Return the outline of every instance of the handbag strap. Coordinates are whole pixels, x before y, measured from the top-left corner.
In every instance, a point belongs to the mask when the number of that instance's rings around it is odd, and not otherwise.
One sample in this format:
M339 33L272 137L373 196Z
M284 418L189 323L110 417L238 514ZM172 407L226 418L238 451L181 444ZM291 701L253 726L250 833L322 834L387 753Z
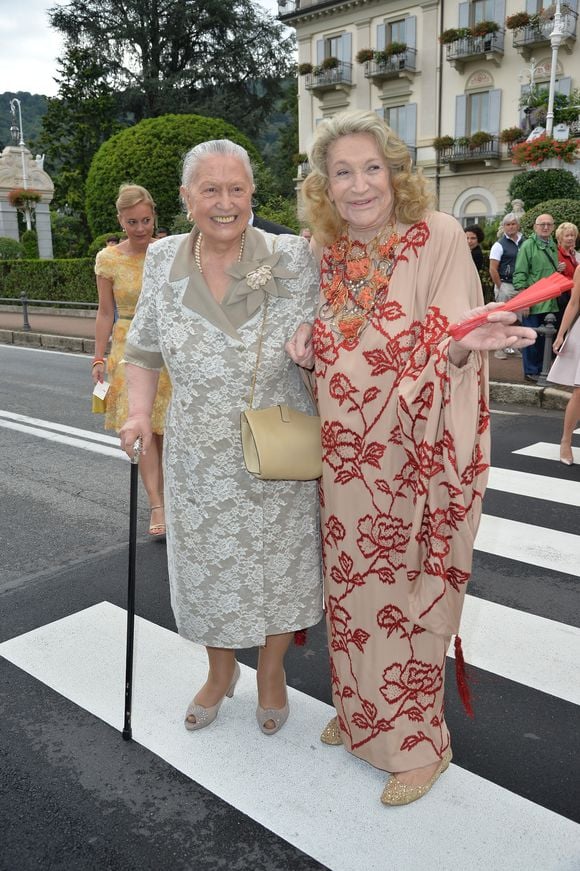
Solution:
M251 386L249 401L249 409L252 408L259 364L265 328L269 297L267 293L265 293L264 308L262 323L258 343L258 347L256 357L256 361Z

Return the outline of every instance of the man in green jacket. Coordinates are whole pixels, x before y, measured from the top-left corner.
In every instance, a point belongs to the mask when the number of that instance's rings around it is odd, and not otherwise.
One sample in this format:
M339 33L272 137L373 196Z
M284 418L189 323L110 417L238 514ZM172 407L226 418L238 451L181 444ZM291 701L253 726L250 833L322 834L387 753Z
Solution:
M542 278L561 270L563 264L559 264L557 247L552 237L554 222L552 215L543 214L536 219L533 233L522 245L517 256L513 278L514 288L520 292ZM542 370L544 346L544 336L540 334L534 344L521 350L525 380L536 383ZM549 312L558 313L557 298L532 306L522 319L522 325L536 329L544 323L545 317Z

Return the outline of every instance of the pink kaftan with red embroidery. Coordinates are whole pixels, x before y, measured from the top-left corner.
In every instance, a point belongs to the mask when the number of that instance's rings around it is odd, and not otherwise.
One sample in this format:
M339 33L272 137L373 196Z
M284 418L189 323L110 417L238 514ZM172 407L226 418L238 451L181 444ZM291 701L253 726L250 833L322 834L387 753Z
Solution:
M461 369L449 363L446 327L482 301L480 284L461 226L450 216L433 212L421 223L396 227L402 239L388 289L359 338L346 342L320 315L313 326L319 408L322 421L323 463L321 501L327 619L334 701L345 747L355 755L386 771L402 771L431 764L441 757L450 742L443 712L445 658L451 635L457 633L487 476L489 453L489 419L487 399L487 360L474 351ZM322 259L322 289L332 280L327 250Z

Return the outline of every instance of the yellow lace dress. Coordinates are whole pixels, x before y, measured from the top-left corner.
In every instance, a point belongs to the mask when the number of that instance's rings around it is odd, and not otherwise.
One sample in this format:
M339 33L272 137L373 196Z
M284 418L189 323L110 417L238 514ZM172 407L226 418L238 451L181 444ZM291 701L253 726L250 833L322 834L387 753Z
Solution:
M110 386L107 396L105 428L119 431L128 416L128 402L123 359L124 355L126 338L135 310L141 289L145 255L132 255L124 254L115 247L108 247L98 252L95 264L95 274L111 280L118 318L113 328L110 354L107 359L107 376ZM162 434L164 430L166 412L171 394L171 385L167 371L164 367L160 373L159 383L152 414L152 428L155 433Z

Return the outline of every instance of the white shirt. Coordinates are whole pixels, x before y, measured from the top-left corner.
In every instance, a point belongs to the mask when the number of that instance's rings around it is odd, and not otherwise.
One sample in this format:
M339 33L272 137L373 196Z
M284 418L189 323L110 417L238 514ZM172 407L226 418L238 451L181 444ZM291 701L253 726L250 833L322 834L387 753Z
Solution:
M495 260L500 261L504 253L503 248L499 240L493 244L493 245L490 251L490 261ZM522 237L522 233L518 232L516 239L512 240L519 244ZM505 233L503 238L510 238Z

